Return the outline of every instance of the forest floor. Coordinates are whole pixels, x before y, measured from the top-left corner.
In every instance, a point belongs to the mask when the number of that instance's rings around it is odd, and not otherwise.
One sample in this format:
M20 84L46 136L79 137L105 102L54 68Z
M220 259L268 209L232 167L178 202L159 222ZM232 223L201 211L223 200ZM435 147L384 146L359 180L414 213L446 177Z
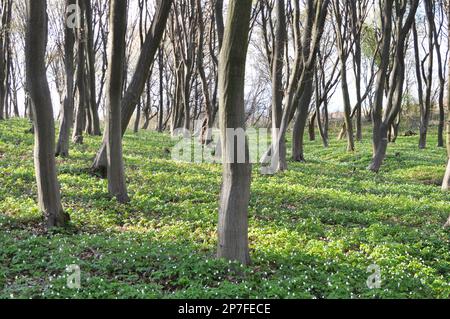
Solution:
M356 153L346 154L345 141L338 141L333 137L329 149L324 149L319 141L306 143L307 163L289 163L290 171L271 177L260 175L256 164L254 168L250 209L250 238L252 265L245 268L236 264L215 260L217 211L221 179L221 165L179 163L172 161L167 151L174 143L169 136L152 132L128 133L123 141L129 192L133 201L127 205L121 205L107 196L107 181L89 175L89 167L102 138L85 137L85 145L73 146L69 160L58 160L64 207L72 219L69 229L45 233L43 219L37 207L33 163L33 136L25 133L29 125L25 120L0 121L0 298L293 298L450 298L450 233L442 227L450 212L450 193L441 193L439 185L445 170L446 150L436 148L435 132L430 132L428 149L420 152L417 147L418 137L400 137L396 144L389 146L387 159L379 175L366 170L371 158L371 146L368 129L363 143L358 143ZM81 289L67 289L67 277L71 275L65 268L70 265L78 265L81 270ZM373 264L380 269L381 289L369 289L366 282L371 275L368 269Z

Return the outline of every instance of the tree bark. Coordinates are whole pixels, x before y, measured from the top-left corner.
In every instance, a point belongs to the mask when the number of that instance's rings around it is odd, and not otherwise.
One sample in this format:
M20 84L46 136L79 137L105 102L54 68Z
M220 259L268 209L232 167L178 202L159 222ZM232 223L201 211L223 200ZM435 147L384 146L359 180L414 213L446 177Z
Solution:
M90 129L89 134L96 136L101 136L100 122L98 112L98 107L96 99L96 83L95 72L96 74L95 63L94 36L92 10L91 0L85 0L86 23L87 37L87 42L86 46L87 52L87 80L89 87L88 103L89 107L88 110L91 121L91 125Z
M396 3L396 10L397 14L396 21L396 29L395 33L397 37L395 43L396 47L394 51L393 63L389 81L388 102L383 116L383 101L387 75L386 72L390 59L390 47L392 31L392 14L393 4L389 0L385 3L383 15L384 22L380 69L377 83L375 104L373 113L374 131L373 137L374 153L374 157L369 169L374 172L378 172L386 155L388 140L388 132L401 110L401 103L403 96L403 89L405 77L405 53L406 39L413 24L419 3L419 0L413 0L409 6L409 12L405 20L404 17L407 7L406 3Z
M48 28L47 17L47 5L46 1L27 0L27 10L26 55L26 68L28 88L32 102L32 107L34 115L35 139L34 156L39 206L45 217L46 221L48 227L62 227L66 225L70 218L63 210L59 184L57 178L55 154L55 133L53 111L49 87L46 74L45 61L45 55L47 43Z
M421 111L420 132L419 149L426 149L428 128L431 115L431 109L432 89L434 58L434 43L433 39L434 27L434 23L433 4L429 1L425 1L425 8L428 24L428 65L426 73L425 68L422 63L422 71L426 88L425 98L421 107Z
M272 136L272 143L274 146L277 142L279 132L281 125L283 113L283 98L284 94L283 81L283 75L285 51L285 45L287 41L285 2L284 0L277 1L276 10L277 21L272 62Z
M223 164L223 180L220 201L218 235L218 257L240 262L245 265L250 264L248 233L248 207L250 195L251 171L248 155L248 143L247 138L244 144L246 157L244 161L239 163L238 151L241 155L244 150L235 143L234 134L229 132L238 129L244 130L245 122L244 91L245 73L250 17L252 0L231 0L229 4L227 22L225 30L224 40L220 56L219 71L220 111L220 119L221 141Z
M131 81L121 102L121 115L122 119L121 126L122 136L124 135L134 112L140 97L143 91L157 51L164 33L172 2L172 0L160 1L151 26L147 33L145 43L140 53L136 68ZM98 151L92 167L93 172L100 174L103 178L107 175L106 150L106 140L104 135L103 144Z
M119 0L112 0L110 7L110 20L109 22L110 30L108 42L108 59L109 63L106 84L106 98L107 114L105 134L107 143L107 156L108 188L110 195L115 197L121 204L129 201L127 193L124 169L122 149L121 104L120 105L123 76L123 66L125 58L125 40L127 25L127 1Z
M318 114L314 111L309 120L308 126L309 136L309 140L311 141L315 141L316 137L315 132L315 122L317 115Z
M74 144L83 144L83 132L86 125L86 112L87 100L86 83L85 79L86 75L85 71L86 51L86 33L84 28L78 28L76 33L77 51L77 73L76 86L78 90L78 105L76 111L74 129L72 137ZM80 7L80 24L83 26L85 22L84 13L85 12L84 1L79 1L78 3Z
M69 157L70 130L73 124L74 104L74 47L75 39L73 30L67 26L65 28L64 61L65 65L66 81L62 114L60 126L60 130L56 152L56 156ZM66 0L66 7L75 4L77 0Z

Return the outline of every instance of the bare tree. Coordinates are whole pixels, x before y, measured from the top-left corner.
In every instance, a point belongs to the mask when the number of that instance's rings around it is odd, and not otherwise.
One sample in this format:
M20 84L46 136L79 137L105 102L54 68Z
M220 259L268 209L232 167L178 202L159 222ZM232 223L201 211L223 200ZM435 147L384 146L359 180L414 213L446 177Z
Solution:
M306 21L304 27L303 39L301 36L301 16L299 0L294 0L294 17L293 26L295 54L295 59L293 69L291 71L287 90L285 94L283 112L280 129L276 139L276 143L271 145L271 163L267 173L272 173L287 169L286 150L286 134L288 127L292 120L297 110L297 116L295 122L293 133L293 147L292 156L295 161L304 161L303 148L303 136L308 116L310 103L313 95L313 84L315 63L319 46L325 23L326 16L328 11L329 0L314 1L310 0L306 1ZM263 162L268 161L264 157Z
M285 46L287 41L286 18L285 0L278 0L276 7L276 23L275 39L273 49L272 68L272 134L273 144L276 144L278 135L277 133L280 128L283 114L283 97L284 93L283 78L285 51Z
M108 41L108 59L109 63L106 84L107 104L107 114L105 134L105 139L107 142L107 156L108 188L110 195L116 197L119 202L123 203L129 201L127 193L122 152L121 102L121 98L123 75L123 69L125 49L125 38L127 27L127 1L119 0L112 0L110 7L110 31Z
M420 107L420 130L419 149L426 149L428 127L431 116L432 108L433 71L434 63L434 32L435 34L434 25L435 27L434 18L434 6L432 1L425 1L425 9L428 27L427 33L428 49L426 56L422 61L417 61L416 63L420 69L420 71L416 71L423 77L423 82L426 88L424 97L422 92L422 99ZM419 55L417 48L418 46L416 36L415 39L416 60ZM424 64L428 61L427 68ZM421 87L418 91L422 91ZM419 79L417 83L420 83Z
M347 64L352 46L352 39L350 38L351 32L351 6L348 1L343 3L338 0L334 0L332 3L335 21L334 27L337 40L338 53L341 65L341 83L344 108L345 124L347 136L347 151L351 152L355 150L353 131L353 126L351 118L351 104L347 76Z
M248 240L248 207L250 195L251 169L248 153L248 142L244 141L244 150L235 143L235 130L244 130L244 92L245 70L252 0L231 0L229 3L227 19L219 64L220 118L221 142L223 163L223 181L220 201L218 235L218 257L236 261L246 264L250 263ZM242 154L245 149L245 159L242 163L238 161L238 153Z
M27 10L26 55L26 69L28 88L30 92L34 117L35 137L35 143L34 156L36 175L38 190L38 198L39 206L45 217L48 227L63 227L69 221L69 217L63 210L61 202L60 188L57 178L54 149L55 145L55 133L53 113L49 87L46 74L45 59L45 55L47 43L47 32L48 28L47 17L47 5L46 1L27 0Z
M87 34L86 45L86 82L88 83L87 88L88 121L87 130L89 134L98 136L101 135L99 115L98 114L98 107L96 99L96 80L95 55L93 10L91 0L84 0L85 2L84 8L86 17L85 22L86 36Z
M405 77L405 61L406 41L408 37L415 18L415 15L419 4L419 0L397 0L393 2L380 0L379 5L382 10L382 28L381 59L376 86L375 99L375 103L373 111L373 144L374 154L372 162L369 168L371 171L378 172L385 158L388 144L388 133L395 120L400 112L403 94L403 89ZM388 81L388 69L391 59L391 46L393 30L393 10L395 2L395 32L396 38L393 53L393 60L390 73L390 78ZM383 113L383 103L385 90L387 80L389 85L387 105Z
M159 2L156 12L151 25L147 32L146 38L143 46L140 52L133 76L124 96L121 102L121 115L122 119L121 126L121 134L124 135L144 89L157 51L164 33L168 17L173 0L165 0ZM104 177L107 175L106 154L106 137L104 136L102 145L98 151L92 167L93 171L98 173Z
M83 133L86 126L86 119L87 115L86 113L88 101L88 97L86 88L86 48L87 36L85 28L85 0L76 2L78 3L80 10L79 14L80 24L80 28L76 28L77 65L76 78L76 86L78 94L78 104L76 110L74 128L72 136L73 142L76 144L83 144Z
M444 147L444 139L445 113L445 108L444 103L446 83L445 72L446 72L447 64L446 62L449 56L449 49L447 48L444 58L441 51L442 46L442 42L444 30L445 14L444 1L438 1L435 3L436 7L435 19L433 19L434 39L434 45L436 53L438 69L439 89L438 103L439 105L439 115L438 138L438 147ZM439 22L436 25L436 19Z
M65 23L64 34L65 34L64 53L65 87L64 94L64 98L61 117L60 130L57 146L56 153L57 156L65 157L69 157L69 142L70 130L73 124L74 102L74 42L75 44L74 30ZM70 6L76 4L76 0L66 0L66 10ZM67 18L68 11L66 12L66 20Z

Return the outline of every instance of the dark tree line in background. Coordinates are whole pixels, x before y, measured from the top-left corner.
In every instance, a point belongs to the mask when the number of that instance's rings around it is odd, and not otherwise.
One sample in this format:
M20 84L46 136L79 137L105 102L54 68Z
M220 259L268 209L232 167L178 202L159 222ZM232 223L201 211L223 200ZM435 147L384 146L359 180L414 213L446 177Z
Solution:
M248 235L248 203L250 198L251 166L247 157L244 163L237 163L237 147L226 129L245 129L250 126L271 127L271 145L262 159L263 172L273 174L288 169L287 134L292 134L292 161L304 162L307 158L304 147L305 132L314 141L317 131L325 148L330 142L331 101L339 92L342 115L339 138L347 138L347 151L353 152L364 138L363 123L368 120L372 126L373 157L368 169L374 172L380 171L390 143L397 139L401 121L412 113L417 120L419 149L427 148L427 138L434 108L438 110L438 147L445 146L445 104L450 105L449 94L445 97L449 68L448 43L450 6L447 1L393 0L358 0L352 1L330 0L159 0L113 1L91 0L67 0L55 3L42 0L13 1L1 0L0 65L0 120L22 116L30 118L35 135L35 158L39 203L49 226L64 226L69 220L62 207L54 156L69 157L72 143L83 143L83 134L104 136L92 166L92 172L108 180L108 193L122 203L129 201L122 150L122 137L130 126L134 132L144 129L154 129L160 132L193 133L205 147L215 141L223 160L223 178L219 214L219 256L249 264ZM59 94L59 135L56 140L51 92ZM220 142L214 140L210 132L213 127L220 127ZM442 188L449 190L450 160ZM450 121L447 120L447 147L450 155ZM416 99L417 111L410 111L411 102ZM244 146L248 155L248 140Z

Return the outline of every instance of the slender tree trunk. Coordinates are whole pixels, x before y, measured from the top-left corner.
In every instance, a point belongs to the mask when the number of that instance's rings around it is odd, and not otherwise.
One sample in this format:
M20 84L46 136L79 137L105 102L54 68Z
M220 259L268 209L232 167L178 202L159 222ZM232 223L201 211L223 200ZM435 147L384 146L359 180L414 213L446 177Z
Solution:
M425 96L424 103L421 107L421 111L420 132L419 149L426 149L428 128L431 115L432 93L433 70L434 60L434 43L433 39L434 27L434 23L433 4L430 2L425 2L425 9L427 17L429 31L428 40L428 68L426 74L424 67L422 72L424 76L424 80L426 85L426 91Z
M396 18L396 35L397 35L395 52L389 84L388 102L384 113L384 120L382 117L383 109L383 97L377 97L374 114L374 158L369 168L374 172L378 172L386 155L388 140L388 131L401 111L401 104L404 92L403 89L405 78L405 55L406 39L413 24L419 3L419 0L412 1L408 15L403 24L405 10L396 10L400 14ZM385 24L384 36L386 37L386 33L391 34L388 30L392 28L392 10L387 4L384 14ZM384 63L388 64L390 57L390 47L384 47L391 38L383 40L382 59L382 66L387 67ZM384 88L384 84L377 83L377 94L384 94L379 88ZM405 8L407 3L404 3ZM382 68L381 70L387 70Z
M141 108L142 104L140 105L138 105L136 109L136 116L133 131L135 134L138 133L140 125L141 117Z
M77 31L77 50L78 54L77 61L77 81L76 85L78 90L78 106L76 112L74 128L72 139L75 144L83 144L83 132L86 125L86 107L87 103L86 84L85 78L86 74L85 72L85 68L86 38L86 34L84 28L78 28ZM79 1L80 9L81 13L80 16L80 22L83 26L85 21L84 16L85 9L84 6L84 1Z
M73 30L66 25L65 30L64 58L66 79L65 84L65 96L64 98L62 114L60 126L60 131L57 145L56 154L57 156L68 157L69 153L70 131L73 124L74 104L74 47L75 39ZM66 0L66 5L67 7L76 3L76 0Z
M293 131L292 152L292 159L297 162L306 162L304 155L304 136L306 124L308 116L309 105L310 105L313 93L313 75L311 71L308 71L305 78L305 83L303 93L299 101L299 106L295 122Z
M440 34L442 37L442 32L438 32L435 22L434 20L433 23L435 48L437 59L438 68L439 86L439 96L438 100L439 106L439 114L438 137L438 147L444 147L444 137L445 115L445 108L444 104L445 94L446 81L444 73L444 67L442 59L441 47L441 43L439 37Z
M204 24L203 17L201 0L197 0L196 3L197 7L198 33L198 41L197 64L197 69L201 82L204 99L205 111L205 117L201 130L200 139L201 143L206 145L210 143L212 138L211 131L212 126L213 128L213 106L209 89L209 85L207 79L204 66L204 54L203 52L204 48L203 44L204 40L204 33L205 29Z
M250 264L248 232L248 208L250 195L251 167L248 156L248 141L239 147L234 138L234 130L244 130L245 122L244 95L245 70L252 0L230 0L228 8L228 14L223 45L220 57L219 75L221 140L223 164L223 180L220 201L218 235L218 257L240 262L245 265ZM245 150L245 160L240 163L238 153L242 155Z
M315 122L317 115L316 111L315 113L314 111L309 121L308 128L309 133L309 137L310 141L315 141L316 137L315 132Z
M381 58L375 92L375 102L372 115L373 121L373 158L372 163L369 167L370 170L378 172L384 158L387 146L387 128L383 128L383 106L385 86L387 78L387 74L390 58L390 51L392 31L392 25L393 1L387 1L384 5L382 14L383 24L383 28L381 48L380 52ZM382 139L386 137L386 141Z
M353 125L351 117L351 110L350 99L347 81L347 73L345 59L342 63L341 76L341 82L344 101L344 105L345 111L344 113L345 117L345 123L347 139L347 151L352 153L355 149L354 142L353 129Z
M145 42L140 54L134 74L125 94L121 102L121 118L122 116L121 128L122 136L124 135L134 112L140 97L145 87L146 82L150 73L154 58L161 42L172 3L172 0L160 1L156 11L154 19L150 28L147 33ZM106 140L104 135L103 144L98 151L92 167L93 172L100 174L103 178L107 174L106 151Z
M88 97L89 103L89 115L91 119L91 129L89 134L97 136L101 136L100 122L98 112L98 106L96 100L96 80L95 75L96 71L95 66L94 36L93 24L92 9L91 0L85 0L86 23L87 37L87 72L88 76L87 77L89 88L89 93Z
M45 217L48 227L62 227L66 225L69 220L69 216L63 211L61 201L60 188L57 178L55 154L54 155L55 143L55 132L52 103L46 74L45 61L45 55L47 43L47 32L48 28L46 11L47 7L46 1L27 0L27 10L26 55L26 64L27 82L29 86L35 125L35 141L34 156L39 206Z
M274 146L277 142L279 131L281 127L281 123L283 114L283 98L284 94L283 81L283 75L285 51L285 44L287 40L285 2L284 0L278 0L276 6L276 11L277 21L275 38L274 43L274 49L272 63L272 137L272 143Z
M123 73L123 67L125 59L125 40L127 25L127 1L119 0L112 0L110 6L110 32L108 42L108 59L109 62L106 85L106 95L107 114L106 125L107 157L108 187L109 193L122 203L129 201L127 193L122 150L121 104Z
M323 144L323 145L326 149L328 146L328 140L326 134L324 130L324 126L322 122L322 118L320 108L321 107L320 98L319 86L320 86L318 73L316 69L315 76L315 111L318 129L319 129L319 133L321 137ZM324 95L324 99L327 99L326 95L325 97ZM324 103L325 105L325 100Z
M6 32L0 32L0 120L6 119L7 111L6 97L7 95L7 67L6 63L7 57L7 49L5 45L5 40ZM2 26L6 25L8 13L7 5L3 0L1 4L3 7L0 12L1 16L0 17Z
M164 79L163 75L164 63L164 59L163 50L161 47L159 50L159 81L159 101L158 122L158 130L159 132L163 132L164 128L163 129L164 121Z
M219 47L219 51L221 50L224 36L224 27L223 8L224 4L223 0L216 0L215 3L215 19L218 37Z

